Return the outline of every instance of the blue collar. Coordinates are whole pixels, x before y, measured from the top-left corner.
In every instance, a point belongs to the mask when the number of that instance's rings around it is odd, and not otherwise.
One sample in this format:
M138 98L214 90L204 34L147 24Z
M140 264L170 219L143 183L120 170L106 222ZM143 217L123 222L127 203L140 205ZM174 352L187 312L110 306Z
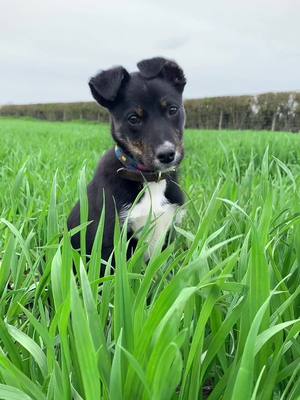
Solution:
M150 172L149 171L144 165L138 162L121 148L120 146L116 145L115 148L115 154L118 160L128 169L132 171L138 170L143 172L146 171Z

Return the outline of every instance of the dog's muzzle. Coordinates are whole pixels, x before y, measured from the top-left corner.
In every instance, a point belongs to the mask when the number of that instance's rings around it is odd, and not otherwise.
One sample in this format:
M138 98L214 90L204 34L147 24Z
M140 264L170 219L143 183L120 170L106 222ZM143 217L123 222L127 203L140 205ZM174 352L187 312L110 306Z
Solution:
M138 162L124 151L120 146L116 145L115 148L115 154L117 158L124 166L117 170L117 174L123 178L126 179L139 182L157 182L170 176L170 172L174 172L177 168L175 166L167 168L163 171L158 170L156 171L152 171L148 169L142 164Z

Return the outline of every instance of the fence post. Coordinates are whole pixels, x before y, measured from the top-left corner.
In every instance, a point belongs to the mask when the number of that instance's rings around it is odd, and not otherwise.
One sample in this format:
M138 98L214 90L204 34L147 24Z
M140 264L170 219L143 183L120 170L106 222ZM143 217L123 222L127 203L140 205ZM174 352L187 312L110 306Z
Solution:
M218 129L221 130L222 129L223 119L223 108L220 113L219 122Z

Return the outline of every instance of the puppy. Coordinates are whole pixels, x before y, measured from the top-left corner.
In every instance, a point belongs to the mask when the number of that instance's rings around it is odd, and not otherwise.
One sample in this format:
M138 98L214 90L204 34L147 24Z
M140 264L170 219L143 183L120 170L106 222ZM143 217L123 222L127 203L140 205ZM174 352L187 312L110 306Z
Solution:
M150 216L155 227L149 236L148 249L148 258L152 254L158 241L167 234L177 209L184 203L184 197L178 183L177 168L184 157L183 136L185 117L182 95L186 81L183 71L176 62L157 57L138 62L138 72L128 73L121 65L101 72L89 81L91 92L96 101L102 106L108 109L111 117L111 133L116 145L104 155L87 190L89 211L88 218L91 223L87 226L86 239L86 253L91 254L94 240L102 210L104 196L105 198L105 220L101 259L107 260L113 251L113 241L116 211L121 224L128 218L128 233L131 238L129 252L130 254L136 245L139 233ZM80 205L78 201L68 219L68 228L72 229L80 224ZM72 244L75 249L80 249L80 232L72 237ZM135 203L137 197L146 185L140 200Z

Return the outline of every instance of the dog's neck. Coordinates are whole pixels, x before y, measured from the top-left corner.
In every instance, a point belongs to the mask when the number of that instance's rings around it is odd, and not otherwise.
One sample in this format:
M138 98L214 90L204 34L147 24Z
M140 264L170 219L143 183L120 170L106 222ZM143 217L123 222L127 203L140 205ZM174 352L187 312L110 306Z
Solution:
M166 179L166 177L170 176L170 172L175 172L175 167L171 170L165 171L153 171L149 170L142 164L138 162L121 147L117 144L115 147L115 152L116 158L120 161L123 166L117 170L118 175L123 178L129 180L140 182L158 182L163 179Z

